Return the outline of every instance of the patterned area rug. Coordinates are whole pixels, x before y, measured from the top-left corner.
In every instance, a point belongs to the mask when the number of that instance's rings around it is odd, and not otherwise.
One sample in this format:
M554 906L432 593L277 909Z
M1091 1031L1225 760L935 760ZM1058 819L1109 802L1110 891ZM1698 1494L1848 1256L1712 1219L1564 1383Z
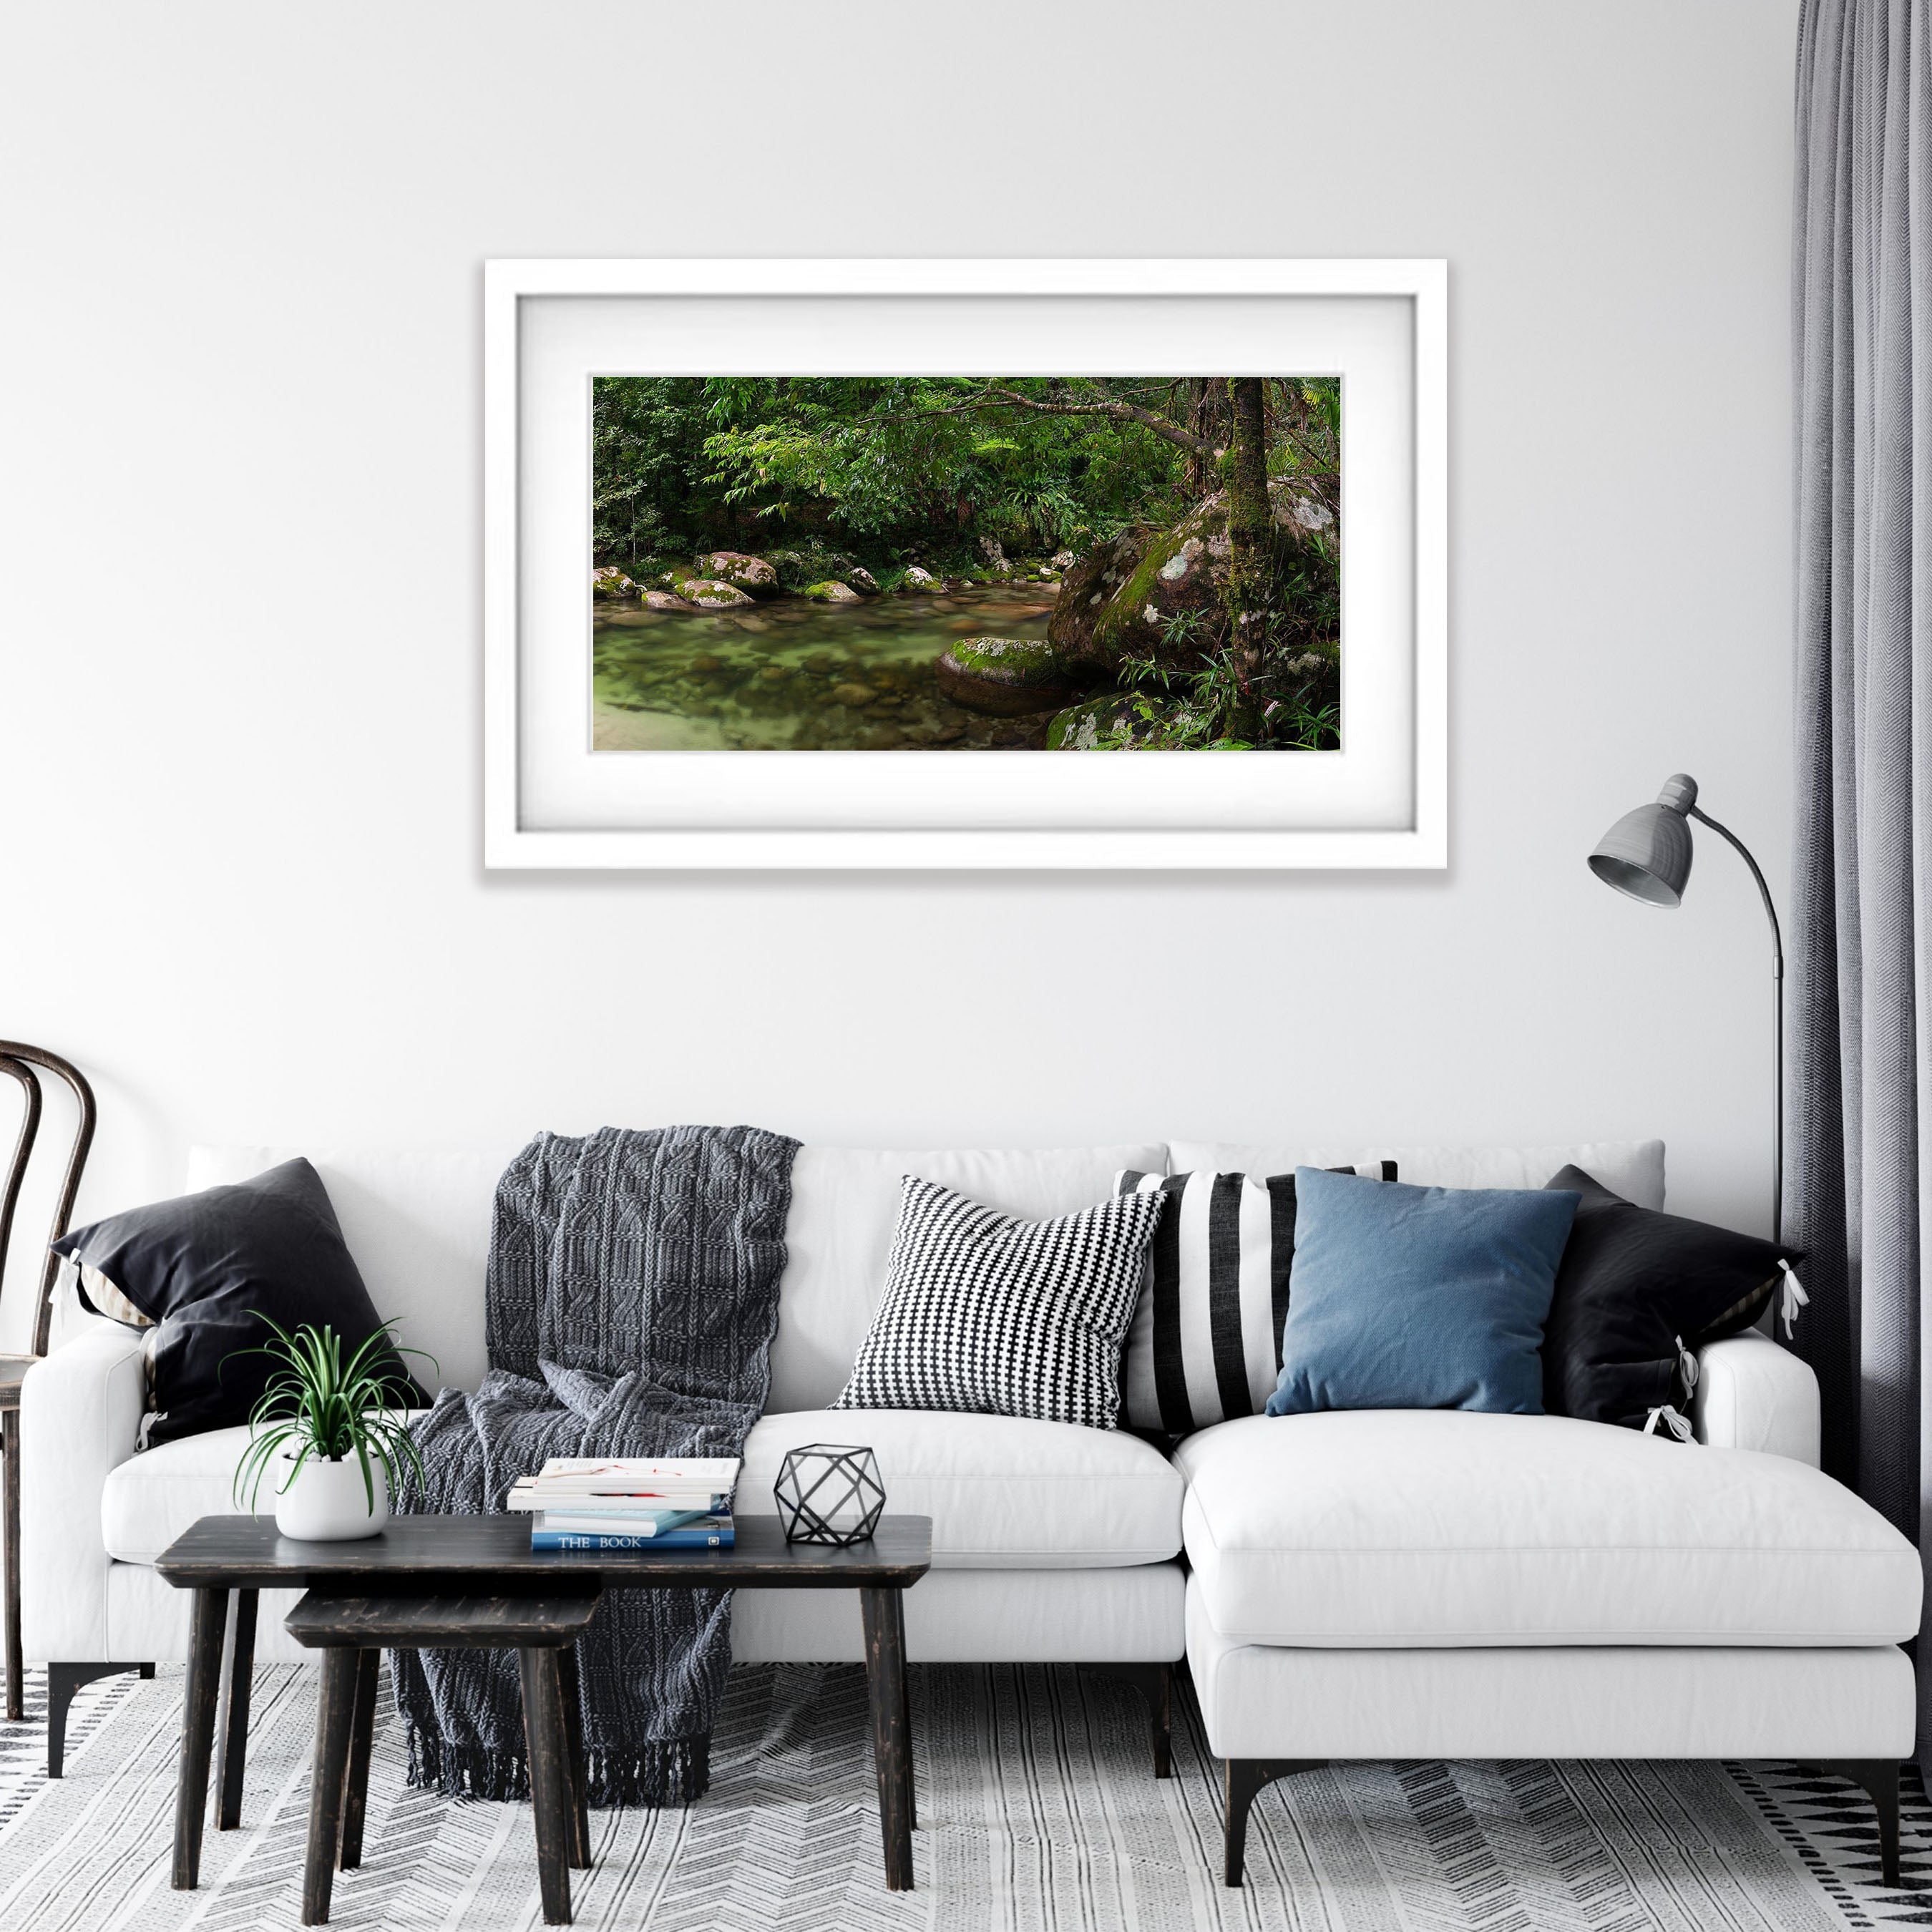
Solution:
M928 1666L911 1673L918 1768L916 1892L885 1891L860 1672L853 1666L740 1669L715 1744L713 1790L688 1812L592 1814L596 1869L574 1876L578 1924L676 1932L870 1932L870 1928L976 1932L1122 1932L1169 1928L1342 1932L1816 1932L1932 1922L1932 1814L1915 1779L1906 1810L1904 1888L1880 1887L1870 1808L1861 1792L1778 1766L1394 1763L1310 1773L1270 1787L1254 1809L1245 1889L1220 1886L1217 1770L1184 1696L1172 1783L1149 1773L1144 1706L1131 1689L1060 1668ZM249 1787L241 1830L208 1835L199 1892L171 1892L169 1862L182 1681L179 1670L99 1682L76 1700L64 1780L46 1780L38 1724L0 1727L0 1927L13 1932L122 1932L297 1926L314 1706L310 1673L291 1666L258 1672ZM335 1926L500 1932L542 1924L527 1808L454 1802L405 1790L400 1740L385 1692L362 1870L337 1877Z

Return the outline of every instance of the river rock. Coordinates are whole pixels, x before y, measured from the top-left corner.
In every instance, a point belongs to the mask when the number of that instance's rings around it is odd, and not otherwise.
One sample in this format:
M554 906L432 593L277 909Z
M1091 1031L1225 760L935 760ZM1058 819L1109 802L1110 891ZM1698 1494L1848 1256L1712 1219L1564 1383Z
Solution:
M1055 553L1051 560L1052 568L1057 572L1063 572L1072 567L1076 560L1075 554L1071 549L1064 548Z
M1098 738L1102 730L1113 734L1125 728L1137 739L1146 736L1147 728L1135 706L1132 693L1110 691L1084 700L1058 713L1047 726L1046 748L1053 750L1091 750L1098 748Z
M821 676L830 674L836 668L838 661L831 652L820 650L811 653L802 660L802 668L808 673Z
M848 586L866 596L877 596L879 592L879 586L875 578L862 566L854 566L845 572L844 580Z
M1000 542L990 536L981 536L977 547L987 568L998 575L1004 576L1009 572L1010 568Z
M707 577L736 588L754 598L777 596L782 588L778 572L772 563L760 557L734 551L721 550L709 554L699 560Z
M934 672L939 687L955 704L988 716L1011 717L1058 710L1078 694L1082 682L1047 640L977 638L957 641L936 662Z
M816 602L830 604L860 602L859 593L842 583L832 580L827 580L804 588L799 594L807 598Z
M902 587L908 590L923 590L933 587L938 581L932 574L920 566L914 566L906 569L902 581Z
M846 682L834 687L830 694L832 702L856 708L871 705L878 694L871 686Z
M686 578L676 586L677 593L694 606L704 610L727 609L748 605L753 601L746 592L727 583L715 579Z
M638 586L616 566L607 566L592 570L592 587L594 597L612 598L636 595Z
M646 608L654 610L691 611L695 608L692 604L670 592L652 588L644 593L644 602Z

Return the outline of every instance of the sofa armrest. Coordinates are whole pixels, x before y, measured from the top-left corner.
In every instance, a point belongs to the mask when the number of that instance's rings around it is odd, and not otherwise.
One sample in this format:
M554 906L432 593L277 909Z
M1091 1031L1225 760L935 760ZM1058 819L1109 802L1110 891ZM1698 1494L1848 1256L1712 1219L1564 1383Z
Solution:
M1700 1376L1690 1416L1698 1440L1712 1446L1755 1450L1778 1454L1817 1467L1820 1460L1820 1405L1817 1382L1810 1366L1760 1331L1752 1330L1713 1343L1699 1352Z
M146 1400L141 1338L133 1331L103 1322L87 1329L30 1370L23 1380L20 1416L23 1645L27 1657L36 1661L106 1660L106 1579L110 1565L101 1532L103 1492L110 1471L134 1454Z

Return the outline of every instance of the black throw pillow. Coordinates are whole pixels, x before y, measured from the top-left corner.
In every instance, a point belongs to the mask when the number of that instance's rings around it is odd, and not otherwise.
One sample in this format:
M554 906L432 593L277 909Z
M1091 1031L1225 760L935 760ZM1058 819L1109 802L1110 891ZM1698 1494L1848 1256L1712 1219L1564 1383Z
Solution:
M1615 1194L1574 1164L1562 1169L1546 1186L1582 1196L1557 1276L1544 1345L1544 1404L1547 1412L1642 1430L1653 1408L1684 1408L1690 1396L1682 1354L1751 1325L1772 1300L1781 1280L1780 1261L1796 1264L1801 1251L1694 1220L1642 1208Z
M297 1158L245 1181L135 1208L65 1235L54 1248L92 1270L154 1324L149 1417L145 1440L152 1444L244 1422L277 1369L268 1356L235 1354L273 1339L258 1311L291 1330L303 1323L332 1327L341 1338L345 1361L382 1324L346 1245L321 1178L307 1160ZM428 1400L392 1348L383 1367L398 1389L398 1403L425 1406Z

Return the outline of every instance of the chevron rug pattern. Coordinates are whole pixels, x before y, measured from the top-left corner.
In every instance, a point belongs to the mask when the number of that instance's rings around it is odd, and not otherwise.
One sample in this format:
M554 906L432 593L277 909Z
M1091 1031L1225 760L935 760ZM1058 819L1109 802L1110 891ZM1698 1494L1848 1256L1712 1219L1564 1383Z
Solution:
M1546 1763L1363 1765L1305 1774L1264 1792L1250 1826L1248 1886L1232 1892L1219 1885L1217 1771L1184 1696L1171 1783L1149 1774L1144 1706L1130 1688L1064 1668L928 1666L912 1672L918 1772L917 1891L885 1891L860 1671L845 1666L763 1666L737 1670L715 1743L713 1790L688 1812L592 1814L596 1867L574 1886L580 1926L682 1932L1151 1932L1151 1928L1308 1932L1819 1932L1932 1922L1932 1814L1915 1779L1907 1807L1904 1886L1881 1887L1870 1805L1840 1781L1778 1766ZM0 1932L239 1932L297 1925L314 1699L309 1672L288 1666L258 1672L248 1788L242 1828L208 1837L200 1890L178 1894L168 1884L182 1674L103 1680L77 1699L64 1780L45 1779L39 1725L44 1684L31 1684L29 1724L0 1727ZM542 1925L527 1809L454 1802L404 1787L401 1736L386 1702L376 1741L363 1867L337 1880L333 1924L416 1932L520 1932Z

